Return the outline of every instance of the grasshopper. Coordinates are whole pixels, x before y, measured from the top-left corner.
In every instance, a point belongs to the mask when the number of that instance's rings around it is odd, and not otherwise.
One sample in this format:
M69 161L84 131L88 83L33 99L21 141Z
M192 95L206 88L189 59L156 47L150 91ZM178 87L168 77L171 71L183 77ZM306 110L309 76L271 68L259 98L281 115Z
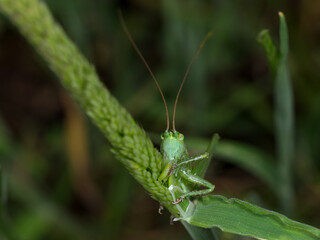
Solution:
M164 103L166 113L167 127L165 131L161 136L161 144L160 149L163 159L163 169L157 180L160 181L167 186L173 197L172 204L179 204L186 198L205 195L208 194L214 190L215 186L195 173L193 172L192 163L209 158L209 150L214 146L218 136L214 136L209 144L208 151L202 154L190 157L184 143L184 135L179 132L175 129L175 118L176 108L181 90L187 77L193 63L207 39L212 36L211 32L207 34L200 44L187 69L177 94L174 107L172 125L172 131L170 129L168 108L162 91L151 69L137 46L128 30L120 11L119 13L120 19L122 27L130 42L149 72L157 87ZM194 190L195 185L203 186L205 189L198 189Z

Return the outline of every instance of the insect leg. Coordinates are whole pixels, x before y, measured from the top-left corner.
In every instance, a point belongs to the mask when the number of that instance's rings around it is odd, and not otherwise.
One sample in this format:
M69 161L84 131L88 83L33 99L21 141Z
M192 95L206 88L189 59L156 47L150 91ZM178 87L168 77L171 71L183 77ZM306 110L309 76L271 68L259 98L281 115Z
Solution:
M185 192L179 187L173 184L171 184L168 189L171 194L173 198L173 200L172 204L176 204L180 202L181 202L181 197ZM178 195L180 197L177 197L177 193ZM169 180L170 182L170 177Z
M199 155L197 155L192 157L182 162L181 162L178 164L176 165L178 166L189 163L194 161L198 161L209 157L209 153L207 152L204 153Z
M169 162L165 167L161 173L158 179L158 181L162 181L168 177L172 168L173 163L171 162Z
M181 174L181 177L189 182L203 186L207 187L207 189L199 190L192 191L184 194L178 199L176 200L174 204L176 204L180 202L185 198L188 197L197 196L201 196L209 193L213 191L215 187L214 185L204 179L199 177L199 176L191 174L190 172L182 170L182 171L178 172Z
M158 212L161 216L162 212L163 208L164 210L163 204L162 206L161 202L158 210Z
M165 175L167 176L171 176L171 175L176 168L184 164L190 163L191 162L198 161L203 159L208 158L209 154L210 153L206 152L205 153L198 155L192 157L182 162L181 162L178 164L175 163L170 165L171 167L168 171L165 167L166 172L164 173L164 170L163 172L160 176L160 177L162 176L163 178L162 174L167 174Z

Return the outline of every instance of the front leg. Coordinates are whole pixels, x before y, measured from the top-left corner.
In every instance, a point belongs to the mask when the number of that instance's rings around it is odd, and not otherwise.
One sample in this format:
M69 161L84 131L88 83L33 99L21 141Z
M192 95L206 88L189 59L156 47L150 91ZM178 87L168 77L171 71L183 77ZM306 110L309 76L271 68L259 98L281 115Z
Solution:
M199 155L197 155L192 157L184 161L179 163L179 164L176 165L178 166L183 165L188 163L201 160L209 157L209 153L207 152L204 153Z
M214 134L209 144L206 152L205 153L194 156L184 161L183 161L176 165L177 166L183 165L192 162L194 162L208 158L209 158L210 155L211 157L214 150L214 149L218 143L219 139L220 138L218 134ZM202 163L206 165L205 167L203 166L206 169L210 161L210 159L208 159L207 162ZM196 165L200 165L201 162L200 162Z
M158 179L159 182L160 180L160 182L164 180L171 175L173 163L171 162L169 162L162 171Z

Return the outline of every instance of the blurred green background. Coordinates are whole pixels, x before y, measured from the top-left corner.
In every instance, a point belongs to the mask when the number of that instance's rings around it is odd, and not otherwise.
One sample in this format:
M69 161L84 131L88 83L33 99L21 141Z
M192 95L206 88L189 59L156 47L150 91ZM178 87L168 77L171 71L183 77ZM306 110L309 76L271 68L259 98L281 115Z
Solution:
M208 31L213 31L213 37L206 43L193 67L180 97L177 110L176 129L184 134L191 154L202 152L213 133L219 133L226 149L220 148L211 164L206 178L216 185L215 193L243 199L264 207L287 214L294 219L319 227L320 223L320 64L320 2L316 0L275 0L253 1L192 0L132 1L82 0L46 0L55 17L82 52L96 67L102 81L147 132L157 147L160 142L160 135L166 128L164 107L160 96L151 78L120 27L117 10L121 8L130 31L161 85L171 113L177 91L186 69L201 40ZM170 213L158 214L158 205L112 156L108 143L96 127L91 124L42 60L8 20L1 16L0 23L0 175L1 212L0 239L162 239L191 239L179 223L169 225ZM274 166L277 162L274 127L274 103L273 99L274 79L268 65L263 47L256 40L259 32L266 27L278 45L279 9L286 15L290 39L290 50L289 65L294 93L295 129L292 176L292 188L294 193L290 200L293 208L289 210L283 207L277 193L277 186L266 183L264 176L269 174L267 167L262 174L245 162L266 159ZM247 239L224 233L222 239Z

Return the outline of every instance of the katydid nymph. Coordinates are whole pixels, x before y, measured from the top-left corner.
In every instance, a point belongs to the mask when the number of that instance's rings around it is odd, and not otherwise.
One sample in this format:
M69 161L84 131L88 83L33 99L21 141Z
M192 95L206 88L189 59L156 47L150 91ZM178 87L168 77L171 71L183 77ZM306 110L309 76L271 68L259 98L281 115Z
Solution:
M161 136L161 144L160 149L163 159L163 168L158 178L158 180L167 186L173 197L172 204L180 204L185 198L200 196L211 193L213 191L215 186L192 171L192 163L209 158L209 150L214 146L211 144L217 140L217 136L214 137L209 145L208 152L198 155L190 157L184 143L184 135L177 131L175 127L175 116L178 99L182 88L193 63L207 39L212 36L211 32L207 34L200 44L188 67L181 84L176 97L173 113L172 126L172 130L169 130L170 124L168 109L164 96L158 82L142 54L138 48L129 32L120 12L120 19L122 27L133 47L146 67L154 81L159 91L165 106L167 125L165 132ZM195 185L204 187L206 189L195 189ZM179 191L178 195L174 194Z

